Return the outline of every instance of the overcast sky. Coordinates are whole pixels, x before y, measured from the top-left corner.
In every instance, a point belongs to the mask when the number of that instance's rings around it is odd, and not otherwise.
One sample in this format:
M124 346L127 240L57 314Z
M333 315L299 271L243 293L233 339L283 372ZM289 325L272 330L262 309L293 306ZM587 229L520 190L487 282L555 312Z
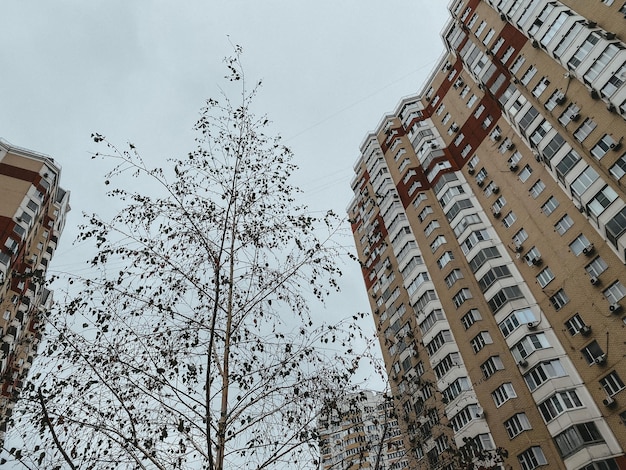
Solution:
M299 171L296 182L305 192L303 201L316 210L332 208L343 216L352 196L349 184L361 141L404 96L418 92L444 49L439 35L447 19L447 2L440 0L320 0L308 2L293 0L173 0L3 0L0 55L0 136L13 144L51 155L62 167L61 185L71 191L72 210L51 270L75 271L84 268L85 252L72 244L82 212L97 212L106 206L101 165L89 159L90 152L100 150L90 139L91 132L100 132L117 145L132 141L146 160L156 166L167 157L184 155L195 146L192 128L206 97L217 96L225 71L222 59L232 52L231 42L244 46L243 62L248 76L265 82L255 106L258 114L266 113L294 152ZM326 307L333 315L342 316L370 309L358 265L346 266L341 292Z

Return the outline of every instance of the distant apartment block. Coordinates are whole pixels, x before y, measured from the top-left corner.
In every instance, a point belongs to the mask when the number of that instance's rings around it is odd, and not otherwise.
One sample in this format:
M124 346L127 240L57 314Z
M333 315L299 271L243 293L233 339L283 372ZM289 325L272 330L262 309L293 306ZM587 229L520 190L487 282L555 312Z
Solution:
M626 469L626 171L626 3L612 0L456 0L450 3L451 18L442 34L447 50L420 93L403 99L362 142L352 185L354 196L348 212L404 439L410 468L455 470L461 461L472 461L479 467L530 470L537 468L600 470Z
M64 226L66 214L69 210L69 193L59 186L61 168L51 157L13 146L0 139L0 339L0 441L2 441L14 406L37 351L42 335L43 322L42 318L51 301L51 292L44 287L45 274Z
M404 470L409 468L401 432L391 398L385 394L368 391L364 391L348 396L341 402L328 407L319 420L318 429L320 434L321 470L354 470L366 468L384 470Z

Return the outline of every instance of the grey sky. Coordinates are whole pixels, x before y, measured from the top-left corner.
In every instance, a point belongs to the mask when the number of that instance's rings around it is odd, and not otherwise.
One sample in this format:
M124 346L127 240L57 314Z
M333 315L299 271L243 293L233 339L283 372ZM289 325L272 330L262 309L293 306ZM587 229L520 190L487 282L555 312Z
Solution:
M267 113L296 156L300 169L296 183L305 190L304 201L316 210L331 208L343 216L351 197L349 183L361 140L404 96L418 91L443 50L439 34L447 17L446 2L438 0L364 0L303 2L295 0L183 0L175 1L156 0L4 0L0 41L0 108L0 135L12 144L47 153L63 166L62 185L71 191L72 209L59 250L51 268L69 271L83 269L85 252L71 245L83 212L98 211L105 206L102 165L89 159L89 152L99 150L89 137L95 130L119 145L132 140L146 160L157 166L167 156L182 155L194 147L192 127L206 98L217 95L225 72L222 58L233 51L229 41L243 46L245 71L250 79L263 79L264 85L256 102L256 113ZM341 316L369 309L359 269L355 264L346 267L342 293L332 299L327 308Z

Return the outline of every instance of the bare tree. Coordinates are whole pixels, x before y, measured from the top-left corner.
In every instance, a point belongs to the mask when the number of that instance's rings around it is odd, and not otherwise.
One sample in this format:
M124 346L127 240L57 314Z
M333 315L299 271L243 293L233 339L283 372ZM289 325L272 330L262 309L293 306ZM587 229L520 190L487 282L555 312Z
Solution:
M225 96L208 100L196 127L199 135L197 148L183 158L171 160L169 168L149 168L132 144L120 150L98 133L91 136L107 150L92 157L116 161L105 183L111 185L110 196L125 206L111 221L91 214L79 235L79 241L95 241L97 253L90 262L99 274L88 279L69 278L73 294L49 315L47 329L48 345L18 417L25 449L15 450L26 468L135 468L144 469L205 468L213 470L232 468L315 468L318 456L316 422L321 405L350 391L350 379L359 359L349 351L357 333L352 319L335 325L318 322L307 304L312 295L322 300L337 287L337 259L344 254L335 239L337 219L330 213L317 218L295 202L297 191L288 180L294 169L291 151L281 144L280 138L267 135L268 118L255 116L250 107L260 84L248 90L240 60L241 49L236 47L235 56L226 61L231 82L240 87L237 103ZM116 186L117 176L132 175L134 188L154 188L151 194ZM36 434L26 424L37 426Z

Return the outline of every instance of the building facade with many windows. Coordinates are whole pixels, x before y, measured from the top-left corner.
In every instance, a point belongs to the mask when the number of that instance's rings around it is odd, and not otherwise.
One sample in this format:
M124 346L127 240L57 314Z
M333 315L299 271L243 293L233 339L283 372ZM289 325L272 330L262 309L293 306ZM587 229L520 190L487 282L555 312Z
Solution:
M14 406L25 378L36 354L43 330L43 317L52 300L51 292L44 287L45 274L56 247L65 223L66 214L69 210L69 193L59 186L61 167L48 156L13 146L0 139L0 312L2 316L0 320L0 442L4 441L4 434Z
M622 188L626 181L626 5L623 1L455 0L450 5L451 18L442 34L447 50L419 94L404 99L363 141L352 184L354 196L348 211L399 418L404 430L411 468L458 468L467 462L525 470L541 467L594 470L626 468L626 191Z

